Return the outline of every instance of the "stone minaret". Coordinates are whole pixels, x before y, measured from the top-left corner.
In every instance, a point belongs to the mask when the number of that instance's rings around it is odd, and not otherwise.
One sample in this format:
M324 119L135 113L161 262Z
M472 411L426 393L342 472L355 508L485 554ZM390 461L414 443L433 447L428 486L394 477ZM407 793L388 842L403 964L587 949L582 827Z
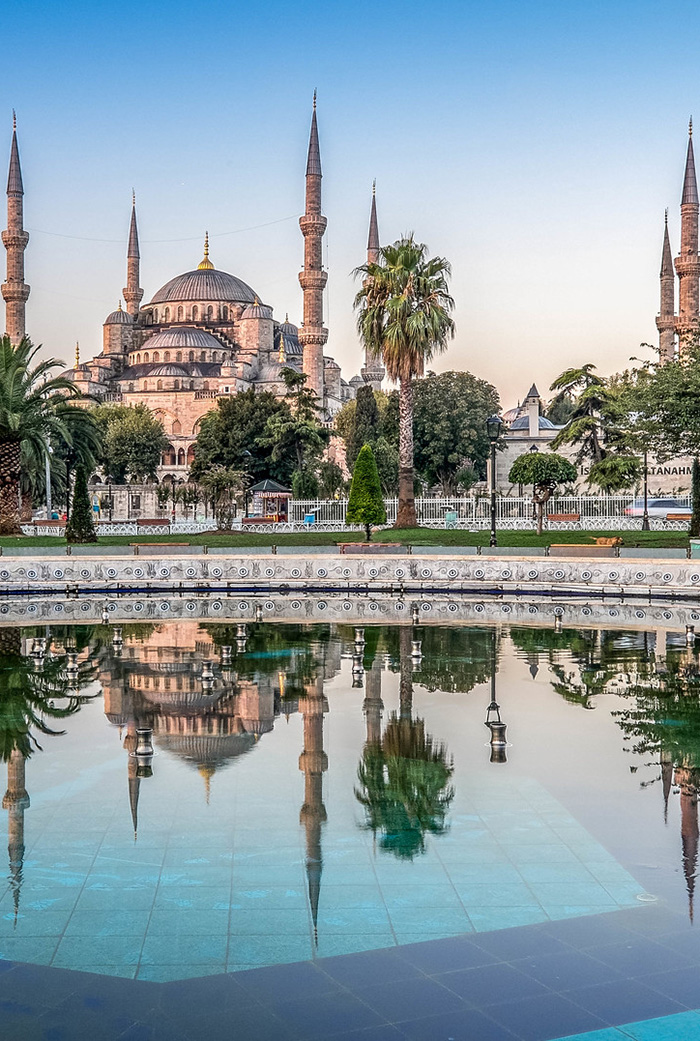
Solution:
M328 331L323 324L323 293L327 280L327 274L322 267L322 240L327 224L326 218L321 214L321 185L322 175L316 113L316 95L314 91L313 108L306 173L305 213L300 219L300 226L304 239L304 267L298 276L303 292L303 324L299 331L299 340L303 349L303 370L308 376L307 386L313 390L322 406L324 396L323 373L323 350L328 338Z
M323 773L327 770L328 760L323 745L323 718L328 709L328 703L323 693L323 677L319 676L306 686L306 696L300 705L303 714L304 747L299 760L299 769L305 774L305 792L304 801L300 814L300 823L304 826L306 834L306 870L309 900L314 930L314 938L317 944L317 922L321 885L322 865L321 831L327 815L323 800Z
M675 265L679 281L679 313L677 327L680 342L683 338L696 329L700 313L699 289L700 285L700 258L698 254L698 222L699 204L692 139L692 119L689 126L689 135L681 207L681 243L679 256L676 258Z
M127 255L127 285L123 290L123 295L128 313L135 319L138 315L140 302L143 296L143 290L140 286L140 256L135 206L135 193L132 193L132 207Z
M8 852L10 873L9 878L13 895L15 926L17 922L23 874L23 865L25 848L24 841L24 813L31 803L25 785L25 768L26 758L21 751L14 748L7 763L7 789L2 801L2 808L8 810Z
M659 331L659 355L662 362L672 361L675 353L675 332L677 320L675 314L675 291L673 263L668 231L668 211L665 212L665 219L660 276L660 311L655 323Z
M376 205L376 182L373 183L367 250L367 264L374 264L378 262L380 246ZM380 390L385 371L379 358L371 356L366 351L365 356L365 363L361 370L362 379L375 390Z
M2 232L2 240L7 252L7 279L2 285L2 295L6 303L6 332L13 344L19 343L26 331L25 314L26 304L31 288L24 282L24 253L30 236L23 228L23 186L16 130L16 118L13 112L13 131L7 188L8 211L7 222L7 230Z

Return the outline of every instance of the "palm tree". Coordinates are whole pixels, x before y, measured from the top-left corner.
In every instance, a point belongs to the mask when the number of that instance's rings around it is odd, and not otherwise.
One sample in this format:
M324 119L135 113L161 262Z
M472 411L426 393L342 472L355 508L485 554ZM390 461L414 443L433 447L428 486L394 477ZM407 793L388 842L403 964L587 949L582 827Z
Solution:
M427 245L415 241L411 233L390 246L379 249L379 262L362 265L354 274L363 276L363 286L356 296L355 307L358 311L357 326L362 343L370 356L381 357L389 377L399 383L399 503L395 528L417 527L414 494L413 439L413 380L424 374L425 366L435 354L446 350L448 337L454 336L454 323L449 313L455 304L448 292L449 263L442 257L427 258Z
M44 460L51 439L62 440L70 444L72 440L66 421L67 399L78 396L79 392L73 383L64 376L51 376L51 371L62 363L53 358L34 364L40 347L35 347L26 336L15 347L7 335L0 339L0 534L21 534L19 498L22 448L30 460Z

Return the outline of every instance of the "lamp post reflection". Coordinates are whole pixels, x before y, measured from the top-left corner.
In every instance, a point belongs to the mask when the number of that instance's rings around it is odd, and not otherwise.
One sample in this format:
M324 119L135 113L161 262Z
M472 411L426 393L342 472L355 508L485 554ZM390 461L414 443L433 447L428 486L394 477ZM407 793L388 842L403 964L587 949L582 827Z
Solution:
M501 720L500 707L496 700L497 643L497 636L495 626L492 630L491 688L491 700L487 708L485 724L490 729L490 746L491 750L490 763L507 763L507 755L506 724Z

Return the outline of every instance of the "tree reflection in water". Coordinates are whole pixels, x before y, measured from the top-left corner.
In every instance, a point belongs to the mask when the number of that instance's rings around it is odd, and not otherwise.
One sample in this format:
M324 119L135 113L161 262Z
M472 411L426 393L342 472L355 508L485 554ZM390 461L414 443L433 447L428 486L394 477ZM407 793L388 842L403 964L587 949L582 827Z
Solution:
M60 736L66 731L54 729L49 723L72 716L84 704L97 694L81 694L82 690L95 679L96 667L91 654L85 652L92 630L80 627L73 630L73 653L79 657L71 668L66 647L53 647L50 636L34 636L35 655L23 653L22 630L13 627L0 629L0 755L7 766L7 787L1 806L8 811L8 840L9 882L13 895L15 927L17 923L23 878L24 840L24 814L30 803L25 782L26 761L34 750L42 750L37 735Z
M447 830L446 817L455 792L449 782L454 770L444 743L435 743L431 735L426 734L424 720L412 718L413 682L411 656L411 628L402 626L399 633L400 675L400 712L392 714L380 741L367 741L358 769L359 787L355 789L356 797L365 810L367 827L376 835L380 833L379 847L402 859L411 859L424 852L426 834L441 834Z

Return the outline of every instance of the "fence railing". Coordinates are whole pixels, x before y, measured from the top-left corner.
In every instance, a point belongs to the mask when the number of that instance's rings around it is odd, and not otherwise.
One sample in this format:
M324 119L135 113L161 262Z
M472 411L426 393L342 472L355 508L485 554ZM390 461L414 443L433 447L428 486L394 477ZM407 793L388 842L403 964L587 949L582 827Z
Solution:
M548 529L601 530L612 527L633 530L641 527L641 516L627 511L635 504L639 505L639 499L629 495L605 496L567 495L552 498L547 504L547 516L578 516L577 520L547 522ZM454 497L452 498L416 497L416 508L419 524L426 527L440 528L446 526L462 529L488 529L490 525L490 497ZM289 522L302 524L306 516L314 515L317 526L344 525L348 500L291 500L289 504ZM535 509L531 497L512 497L499 495L496 500L496 524L503 529L530 529L536 525ZM683 529L687 524L683 521L667 521L665 515L655 516L652 510L651 527ZM398 499L386 499L387 524L394 524L397 515ZM677 513L679 508L691 508L690 495L681 495L674 498L679 507L669 508L668 513Z

